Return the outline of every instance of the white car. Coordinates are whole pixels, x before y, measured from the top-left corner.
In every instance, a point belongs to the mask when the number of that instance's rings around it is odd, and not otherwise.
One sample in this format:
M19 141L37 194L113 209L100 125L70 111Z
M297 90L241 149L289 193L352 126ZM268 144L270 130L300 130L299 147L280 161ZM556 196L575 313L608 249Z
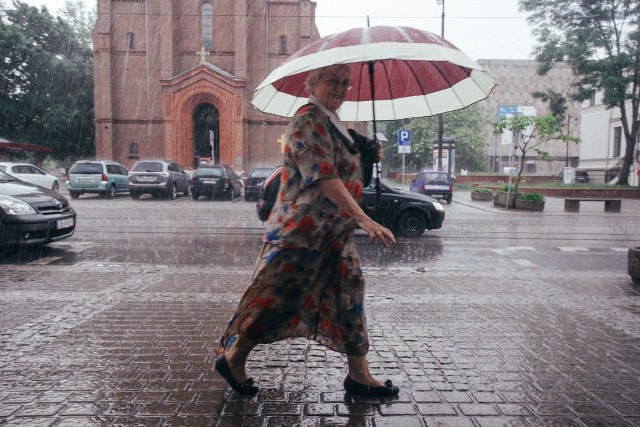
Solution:
M51 174L45 172L33 165L26 163L4 162L0 162L0 170L17 178L23 181L49 189L58 190L59 186L58 178Z

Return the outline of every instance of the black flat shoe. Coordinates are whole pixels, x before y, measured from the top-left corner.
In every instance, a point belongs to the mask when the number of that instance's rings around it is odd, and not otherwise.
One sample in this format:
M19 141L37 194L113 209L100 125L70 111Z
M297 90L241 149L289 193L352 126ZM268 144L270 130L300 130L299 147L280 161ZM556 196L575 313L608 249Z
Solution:
M347 393L357 396L396 396L399 392L399 388L393 385L391 380L385 381L384 386L368 386L357 382L353 380L348 376L344 379L344 387Z
M223 353L215 362L215 369L228 383L235 391L241 394L248 395L255 395L259 390L259 388L253 385L253 380L250 378L246 380L242 383L237 382L234 378L229 366Z

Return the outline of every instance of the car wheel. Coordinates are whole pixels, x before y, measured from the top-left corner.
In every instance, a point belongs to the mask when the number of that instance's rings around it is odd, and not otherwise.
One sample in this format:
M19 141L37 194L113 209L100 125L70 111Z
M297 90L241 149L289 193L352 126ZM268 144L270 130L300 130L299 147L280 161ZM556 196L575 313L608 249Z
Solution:
M177 188L176 184L172 184L167 191L166 194L167 199L174 200L177 198Z
M251 201L251 197L245 194L245 201Z
M80 195L80 192L76 191L70 191L69 193L72 199L78 199Z
M447 204L451 204L452 202L452 195L450 195L446 197L446 202Z
M227 198L228 200L232 201L234 198L235 194L233 188L231 188L231 190L228 195Z
M190 188L188 185L183 193L184 196L187 197L190 195Z
M111 185L107 191L106 192L106 198L109 199L113 199L116 195L116 189L115 185Z
M401 234L407 237L417 237L421 236L424 232L426 228L426 222L423 214L418 211L412 210L403 213L400 217L398 221L398 228Z
M193 200L198 200L199 198L199 194L195 192L192 192L192 195L191 193Z
M59 189L59 185L58 181L54 181L52 186L52 190L57 191Z

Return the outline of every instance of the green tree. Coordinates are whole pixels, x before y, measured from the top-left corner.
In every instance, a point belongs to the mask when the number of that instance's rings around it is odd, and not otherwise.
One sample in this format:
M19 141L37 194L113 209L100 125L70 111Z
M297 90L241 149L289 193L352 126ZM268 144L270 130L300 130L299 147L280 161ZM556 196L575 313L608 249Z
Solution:
M64 158L71 155L78 156L91 155L94 150L92 52L90 46L77 35L77 30L61 18L52 16L45 7L38 9L14 0L12 9L3 11L0 18L0 134L14 140L36 144L53 146L55 158Z
M389 140L384 146L385 152L383 164L386 168L400 170L402 166L402 154L398 154L397 143L398 129L411 129L411 153L405 155L405 167L407 171L418 171L426 168L430 168L433 163L433 141L437 139L438 123L437 117L418 117L416 118L386 122L382 122L380 128ZM464 109L444 114L443 118L444 122L445 139L452 139L456 141L455 161L457 167L477 172L488 170L488 161L485 149L485 142L481 135L484 127L490 121L477 106L471 106Z
M545 158L549 156L549 153L538 148L542 143L550 140L557 139L566 142L572 141L578 143L578 139L562 133L560 124L553 115L548 115L544 116L514 116L500 121L494 124L494 134L500 134L507 130L511 131L515 135L516 147L516 153L519 158L519 167L515 183L515 188L514 192L517 193L525 162L526 155L532 150L536 152L540 157Z
M618 179L620 185L628 185L628 176L633 157L639 129L640 85L640 3L636 0L570 0L560 2L556 0L519 0L521 10L531 13L529 20L539 43L535 50L536 57L541 63L540 74L546 74L556 62L564 61L570 65L577 77L573 84L576 100L586 100L598 90L604 93L604 104L609 108L618 108L621 113L621 118L626 144L622 167Z

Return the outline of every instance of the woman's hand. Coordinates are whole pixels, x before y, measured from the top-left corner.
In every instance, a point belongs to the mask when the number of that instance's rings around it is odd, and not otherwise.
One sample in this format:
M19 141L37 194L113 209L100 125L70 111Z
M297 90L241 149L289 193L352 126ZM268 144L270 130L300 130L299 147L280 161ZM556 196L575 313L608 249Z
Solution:
M364 231L368 233L372 244L374 244L377 238L384 245L382 246L387 247L389 243L396 243L395 238L392 232L387 228L374 221L367 216L365 220L362 221L362 223L358 222L358 224Z

